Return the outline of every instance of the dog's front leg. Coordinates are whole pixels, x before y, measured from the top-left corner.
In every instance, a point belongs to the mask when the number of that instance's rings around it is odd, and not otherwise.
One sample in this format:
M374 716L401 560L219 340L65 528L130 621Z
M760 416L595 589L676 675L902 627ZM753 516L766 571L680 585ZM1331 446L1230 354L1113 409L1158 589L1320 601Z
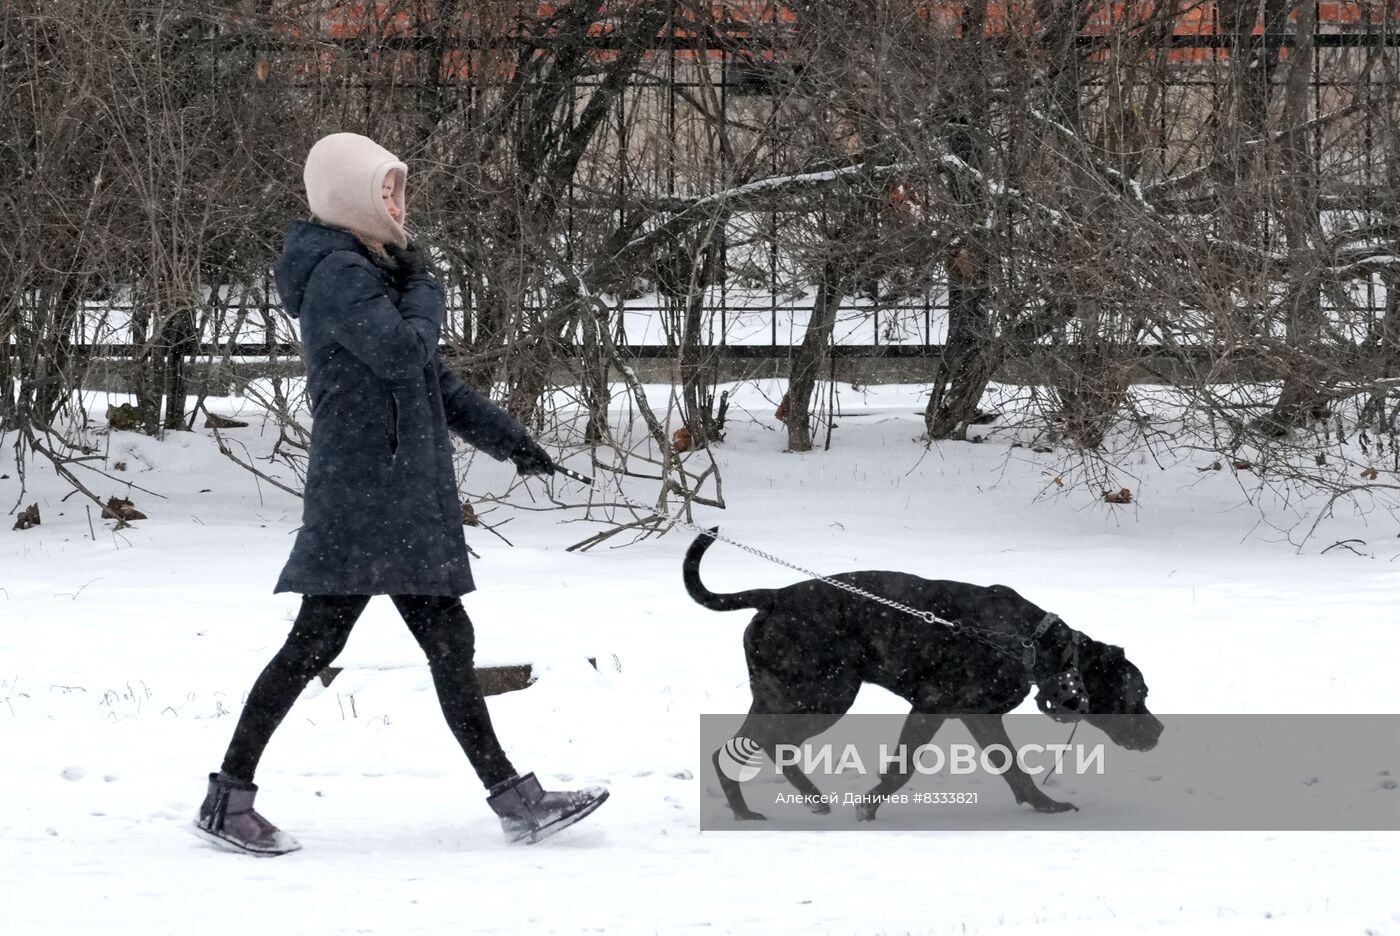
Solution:
M801 716L791 715L783 717L780 727L784 730L782 736L762 744L765 753L774 763L778 762L776 743L797 744L828 729L840 719L840 714L807 714ZM820 815L831 813L831 807L821 791L797 764L787 764L782 769L784 776L793 786L809 805L810 812Z
M1055 800L1042 791L1030 776L1023 771L1009 753L1005 756L1011 761L1003 775L1018 803L1027 803L1040 812L1055 813L1079 809L1072 804ZM1007 752L1015 750L1000 715L960 716L975 740L985 752L992 746L999 745Z
M916 749L929 743L938 730L946 720L946 716L912 711L903 723L897 749L908 752L908 756L890 761L881 774L876 786L871 789L865 802L856 804L857 821L872 821L882 801L904 786L911 777L909 765Z

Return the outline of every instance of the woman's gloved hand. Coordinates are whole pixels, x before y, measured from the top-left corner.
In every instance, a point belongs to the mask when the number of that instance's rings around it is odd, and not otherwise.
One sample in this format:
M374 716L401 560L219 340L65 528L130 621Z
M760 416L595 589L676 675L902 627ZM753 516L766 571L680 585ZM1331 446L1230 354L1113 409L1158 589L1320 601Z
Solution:
M385 245L385 250L388 255L399 267L400 275L406 278L413 275L428 272L427 256L423 250L416 242L410 241L406 247L400 247L392 242Z
M533 440L528 437L523 437L508 457L515 465L519 474L523 476L550 475L555 474L555 466L547 453Z

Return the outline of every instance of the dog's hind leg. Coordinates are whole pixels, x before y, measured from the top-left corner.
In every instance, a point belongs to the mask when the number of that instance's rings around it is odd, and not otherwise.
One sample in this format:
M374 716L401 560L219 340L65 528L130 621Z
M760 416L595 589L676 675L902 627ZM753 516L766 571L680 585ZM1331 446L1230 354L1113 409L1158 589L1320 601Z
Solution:
M723 767L724 750L722 746L714 752L711 759L728 807L737 820L763 820L767 817L748 808L738 781L728 776ZM745 737L741 734L735 737Z
M915 711L911 711L902 727L896 750L902 751L904 756L890 761L881 773L878 783L867 793L865 801L856 805L856 813L858 821L870 821L874 819L879 806L884 800L904 786L910 778L910 768L917 748L930 742L936 733L946 720L946 716Z
M738 735L754 741L776 765L778 745L796 745L830 728L852 707L862 684L858 670L845 660L843 644L828 640L809 647L810 617L788 613L759 612L745 631L745 646L753 703ZM819 814L830 813L830 805L798 765L785 765L782 772L812 810ZM763 819L763 815L748 808L738 782L721 775L721 783L732 812L740 819Z
M751 710L734 737L754 741L774 765L778 763L778 745L795 745L826 730L839 720L840 715L814 714L784 714ZM749 808L744 797L740 782L727 775L721 766L726 757L722 747L711 756L728 805L737 820L764 820L766 816ZM818 814L830 813L830 805L822 798L822 792L796 764L788 764L782 768L784 776L810 805L811 811Z
M756 701L750 708L748 715L732 739L744 739L757 745L769 759L776 763L775 751L778 740L772 734L775 723L772 719L773 712L767 710ZM726 802L736 819L747 821L765 820L766 816L749 808L746 802L740 782L748 777L734 778L724 769L728 756L723 746L713 753L711 758Z
M1042 791L1030 776L1017 763L1011 752L1016 750L1006 730L1001 715L965 715L960 717L987 757L1001 756L1008 759L1003 775L1018 803L1027 803L1038 812L1055 813L1079 809L1072 804L1055 800ZM1001 746L1005 754L998 752L990 756L985 753L994 746ZM993 765L1000 769L1004 764L997 762Z

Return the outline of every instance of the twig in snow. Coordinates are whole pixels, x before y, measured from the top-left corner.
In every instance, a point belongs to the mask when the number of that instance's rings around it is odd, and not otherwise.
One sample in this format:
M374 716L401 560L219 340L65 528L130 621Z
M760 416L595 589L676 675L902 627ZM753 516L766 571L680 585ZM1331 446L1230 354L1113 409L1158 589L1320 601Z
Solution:
M256 476L266 481L276 487L299 498L303 496L302 494L262 472L249 462L245 462L236 457L222 438L218 430L212 430L221 453Z

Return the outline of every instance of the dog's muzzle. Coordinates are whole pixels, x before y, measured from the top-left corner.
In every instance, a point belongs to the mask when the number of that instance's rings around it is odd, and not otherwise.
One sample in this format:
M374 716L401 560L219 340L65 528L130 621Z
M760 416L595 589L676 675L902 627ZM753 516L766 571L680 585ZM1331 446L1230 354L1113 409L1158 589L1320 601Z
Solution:
M1077 669L1070 669L1055 674L1038 686L1037 706L1045 714L1058 721L1069 721L1075 718L1090 714L1090 702L1082 677Z

